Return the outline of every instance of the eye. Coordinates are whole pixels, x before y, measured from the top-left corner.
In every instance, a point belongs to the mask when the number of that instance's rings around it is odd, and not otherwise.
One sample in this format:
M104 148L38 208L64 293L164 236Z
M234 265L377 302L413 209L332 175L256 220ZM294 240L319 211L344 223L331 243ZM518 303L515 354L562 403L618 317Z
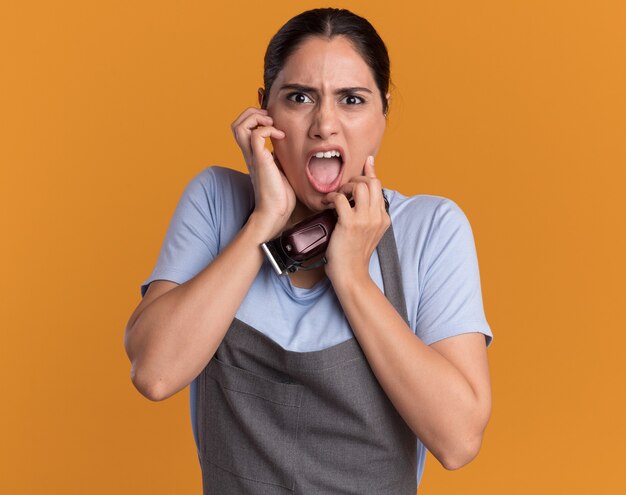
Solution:
M361 97L356 95L346 95L341 101L349 105L356 105L365 103L365 99Z
M312 103L312 101L306 94L302 93L292 93L287 96L288 101L289 100L298 103Z

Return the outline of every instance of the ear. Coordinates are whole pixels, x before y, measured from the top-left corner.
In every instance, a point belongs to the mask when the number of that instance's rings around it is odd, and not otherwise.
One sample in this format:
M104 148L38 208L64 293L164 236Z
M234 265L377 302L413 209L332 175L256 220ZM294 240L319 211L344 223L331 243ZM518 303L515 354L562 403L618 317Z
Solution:
M387 109L389 109L390 103L390 96L391 96L389 92L386 95L387 105ZM387 114L387 113L385 113L385 117ZM388 112L388 110L386 111Z
M258 88L258 98L259 106L264 109L263 104L265 94L265 90L262 88Z

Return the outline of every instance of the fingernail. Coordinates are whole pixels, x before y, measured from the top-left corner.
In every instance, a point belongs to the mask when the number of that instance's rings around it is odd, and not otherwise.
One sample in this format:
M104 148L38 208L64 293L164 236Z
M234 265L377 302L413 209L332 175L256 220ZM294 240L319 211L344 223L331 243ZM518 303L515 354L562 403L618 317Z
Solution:
M374 160L374 156L370 156L370 163L373 168L375 165Z

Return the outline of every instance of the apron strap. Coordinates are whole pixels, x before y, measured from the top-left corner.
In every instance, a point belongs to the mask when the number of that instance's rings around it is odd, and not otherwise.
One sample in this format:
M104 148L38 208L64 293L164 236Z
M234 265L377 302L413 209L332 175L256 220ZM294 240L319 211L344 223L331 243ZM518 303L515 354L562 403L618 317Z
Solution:
M406 302L402 285L402 276L395 238L392 224L391 223L378 245L377 249L381 270L385 295L410 328L406 306Z

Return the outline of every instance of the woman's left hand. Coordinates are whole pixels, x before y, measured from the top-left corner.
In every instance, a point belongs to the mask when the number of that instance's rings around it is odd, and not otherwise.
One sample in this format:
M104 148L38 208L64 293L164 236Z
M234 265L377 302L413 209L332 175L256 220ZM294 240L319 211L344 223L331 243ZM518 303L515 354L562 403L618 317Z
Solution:
M329 193L325 198L328 204L335 207L338 215L338 220L329 242L326 252L327 263L325 267L327 276L335 286L337 281L359 280L369 275L369 262L372 254L391 222L386 210L380 182L375 175L374 166L374 159L371 155L366 161L363 176L354 177L337 191ZM346 196L351 194L355 204L352 209Z

